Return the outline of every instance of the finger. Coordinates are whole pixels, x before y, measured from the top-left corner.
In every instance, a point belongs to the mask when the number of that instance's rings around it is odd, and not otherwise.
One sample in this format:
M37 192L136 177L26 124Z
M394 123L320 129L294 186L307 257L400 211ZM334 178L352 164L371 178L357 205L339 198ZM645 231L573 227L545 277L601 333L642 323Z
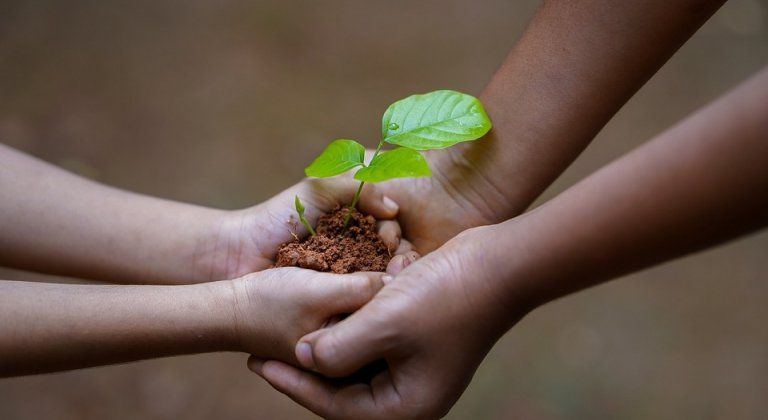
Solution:
M362 188L359 204L359 209L363 212L371 215L378 219L392 219L397 215L399 208L397 204L383 193L376 185L371 184L367 184Z
M399 243L402 235L399 223L393 220L386 220L382 221L379 221L377 225L379 236L387 247L390 253L394 253L399 247Z
M401 238L399 244L399 245L395 252L395 255L399 255L404 254L410 251L414 250L412 243L410 241Z
M323 327L324 328L329 328L337 324L343 320L345 316L339 315L335 315L333 316L327 320Z
M316 371L328 377L340 377L347 376L376 360L382 359L391 346L391 326L375 315L375 311L365 311L366 307L332 327L316 331L305 336L297 343L295 351L296 358L303 367Z
M361 272L352 274L313 273L317 276L324 277L310 283L310 291L319 295L324 308L328 310L330 315L355 312L371 300L385 284L388 279L384 273L374 272Z
M410 263L407 258L403 255L395 255L390 261L387 266L386 271L390 275L394 276L398 275L401 271L405 269Z
M360 383L344 386L338 386L327 380L309 372L303 371L292 366L278 361L268 361L261 364L259 375L267 381L273 388L286 395L294 401L320 416L326 418L355 419L366 418L370 419L393 418L383 410L388 410L394 401L391 401L392 388L391 384L382 384L389 389L381 389L381 395L388 398L380 404L376 404L376 395L371 392L371 385Z
M390 261L387 266L386 271L388 275L396 276L419 258L419 254L414 251L410 251L402 255L395 255Z
M251 356L248 361L248 368L268 382L273 388L286 395L294 401L320 416L326 418L329 414L329 408L337 391L333 385L311 373L302 371L280 361L262 361Z

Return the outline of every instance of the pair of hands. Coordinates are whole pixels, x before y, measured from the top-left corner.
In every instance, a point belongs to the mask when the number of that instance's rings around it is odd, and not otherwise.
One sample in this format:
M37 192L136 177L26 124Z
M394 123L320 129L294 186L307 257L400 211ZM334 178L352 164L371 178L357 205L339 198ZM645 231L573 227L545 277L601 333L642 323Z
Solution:
M503 301L491 286L498 276L483 263L494 238L493 227L480 227L463 232L440 248L407 267L389 282L358 311L337 324L313 332L300 339L296 348L296 357L303 369L296 368L290 363L253 356L249 359L248 366L278 390L322 417L343 419L438 418L446 414L466 388L478 366L497 339L533 307L521 299L517 301ZM389 369L378 374L368 383L339 382L333 379L346 377L379 360L385 360Z
M339 418L440 417L454 404L484 357L498 337L526 312L523 305L510 306L500 301L489 286L493 274L483 265L484 251L493 246L492 226L465 230L469 227L490 223L494 217L479 200L472 200L468 182L461 177L451 180L441 177L438 169L435 177L365 186L360 209L384 220L397 215L400 225L390 220L380 224L380 233L391 249L398 249L384 276L379 273L336 275L297 269L269 269L234 281L242 349L253 353L248 366L279 390L321 416ZM293 216L292 197L297 194L304 200L310 221L338 204L349 203L357 184L347 178L328 180L306 180L259 206L236 213L222 224L216 250L206 263L223 275L232 277L267 268L278 246L291 238L284 223ZM328 378L346 377L370 363L384 358L389 368L369 382L343 385ZM430 252L461 231L460 235L414 264L418 255L412 251ZM258 316L250 312L249 307L270 311L269 316ZM338 315L354 312L352 316L338 323ZM280 344L260 349L263 342ZM475 183L471 192L480 197ZM412 241L400 240L401 233ZM260 337L249 342L248 337Z

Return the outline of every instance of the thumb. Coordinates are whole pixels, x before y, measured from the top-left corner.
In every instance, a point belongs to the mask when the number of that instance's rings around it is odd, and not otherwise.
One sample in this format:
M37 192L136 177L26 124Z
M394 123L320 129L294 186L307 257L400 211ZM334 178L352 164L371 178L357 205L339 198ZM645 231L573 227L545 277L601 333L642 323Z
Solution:
M329 377L343 377L348 376L372 362L384 357L388 348L388 328L377 322L371 311L367 311L364 308L334 326L316 331L305 336L297 343L295 351L297 360L304 368L312 370Z

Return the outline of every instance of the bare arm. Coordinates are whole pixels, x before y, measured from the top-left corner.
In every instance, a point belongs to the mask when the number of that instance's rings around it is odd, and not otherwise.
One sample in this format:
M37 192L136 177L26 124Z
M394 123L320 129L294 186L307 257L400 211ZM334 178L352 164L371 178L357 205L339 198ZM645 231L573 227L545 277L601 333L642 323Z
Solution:
M404 270L366 306L335 326L310 334L299 342L295 351L302 366L328 376L345 376L375 360L385 359L389 369L366 384L340 386L280 362L251 360L250 367L277 388L318 414L338 418L441 417L452 406L495 341L531 309L564 295L627 273L707 247L768 225L768 68L729 94L638 149L601 170L539 208L505 223L470 229Z
M136 194L105 186L80 177L0 144L0 264L9 266L59 274L106 280L139 281L194 279L198 277L194 271L196 252L205 238L213 238L215 221L223 217L224 212Z
M510 279L515 293L530 291L535 300L547 300L635 270L716 244L764 226L768 223L768 68L735 90L625 157L606 167L545 205L519 219L500 225L501 235L516 236L516 247L524 253L526 261L507 266L511 269L503 278Z
M0 281L0 377L50 372L176 355L220 351L241 351L295 363L293 348L302 335L320 328L332 317L354 311L369 301L382 285L381 274L371 273L339 275L292 268L264 270L239 279L191 285L163 286L109 285L74 285Z
M227 285L219 282L188 286L149 286L75 285L0 281L0 317L3 321L0 330L0 377L64 370L173 355L236 349L232 319L231 290Z
M230 279L270 267L278 246L292 239L293 195L300 195L307 207L308 217L313 220L335 206L349 204L358 184L349 178L322 180L305 180L260 205L237 211L218 210L136 194L90 181L0 144L0 265L56 274L128 283L181 284ZM370 185L361 197L360 209L381 219L393 218L397 212L397 205L383 196L382 192ZM393 250L397 248L399 229L394 222L381 223L380 234Z
M584 1L554 0L544 2L523 35L485 89L481 97L496 126L486 141L466 145L467 158L513 205L495 221L500 221L521 213L582 151L610 119L632 96L725 1L721 0L630 0L617 2L612 0L590 0Z
M427 185L416 185L412 182L395 182L383 185L384 190L400 204L404 234L423 252L432 250L465 229L475 226L500 222L523 212L565 169L589 143L614 114L725 1L699 0L624 0L589 0L585 1L553 0L544 1L524 33L482 93L481 98L495 126L486 138L433 153L429 156L435 176ZM425 191L431 191L430 200L424 200Z

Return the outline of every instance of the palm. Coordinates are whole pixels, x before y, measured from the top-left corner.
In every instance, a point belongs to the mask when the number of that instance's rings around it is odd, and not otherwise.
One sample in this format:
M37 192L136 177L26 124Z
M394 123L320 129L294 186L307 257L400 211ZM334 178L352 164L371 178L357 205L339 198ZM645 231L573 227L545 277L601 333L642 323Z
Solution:
M307 219L313 222L320 216L340 205L348 205L352 200L358 184L348 176L331 179L306 179L282 192L264 203L247 209L232 212L214 228L213 240L208 241L198 253L198 266L209 270L202 276L211 280L231 279L271 267L278 249L283 244L293 239L295 235L302 237L307 234L306 229L298 222L294 202L294 196L299 196L305 204ZM396 210L388 210L383 205L381 191L374 186L368 186L364 189L359 205L360 209L380 219L394 217ZM399 228L394 228L391 223L380 225L380 233L388 246L396 247L399 240ZM393 228L397 234L392 234Z

